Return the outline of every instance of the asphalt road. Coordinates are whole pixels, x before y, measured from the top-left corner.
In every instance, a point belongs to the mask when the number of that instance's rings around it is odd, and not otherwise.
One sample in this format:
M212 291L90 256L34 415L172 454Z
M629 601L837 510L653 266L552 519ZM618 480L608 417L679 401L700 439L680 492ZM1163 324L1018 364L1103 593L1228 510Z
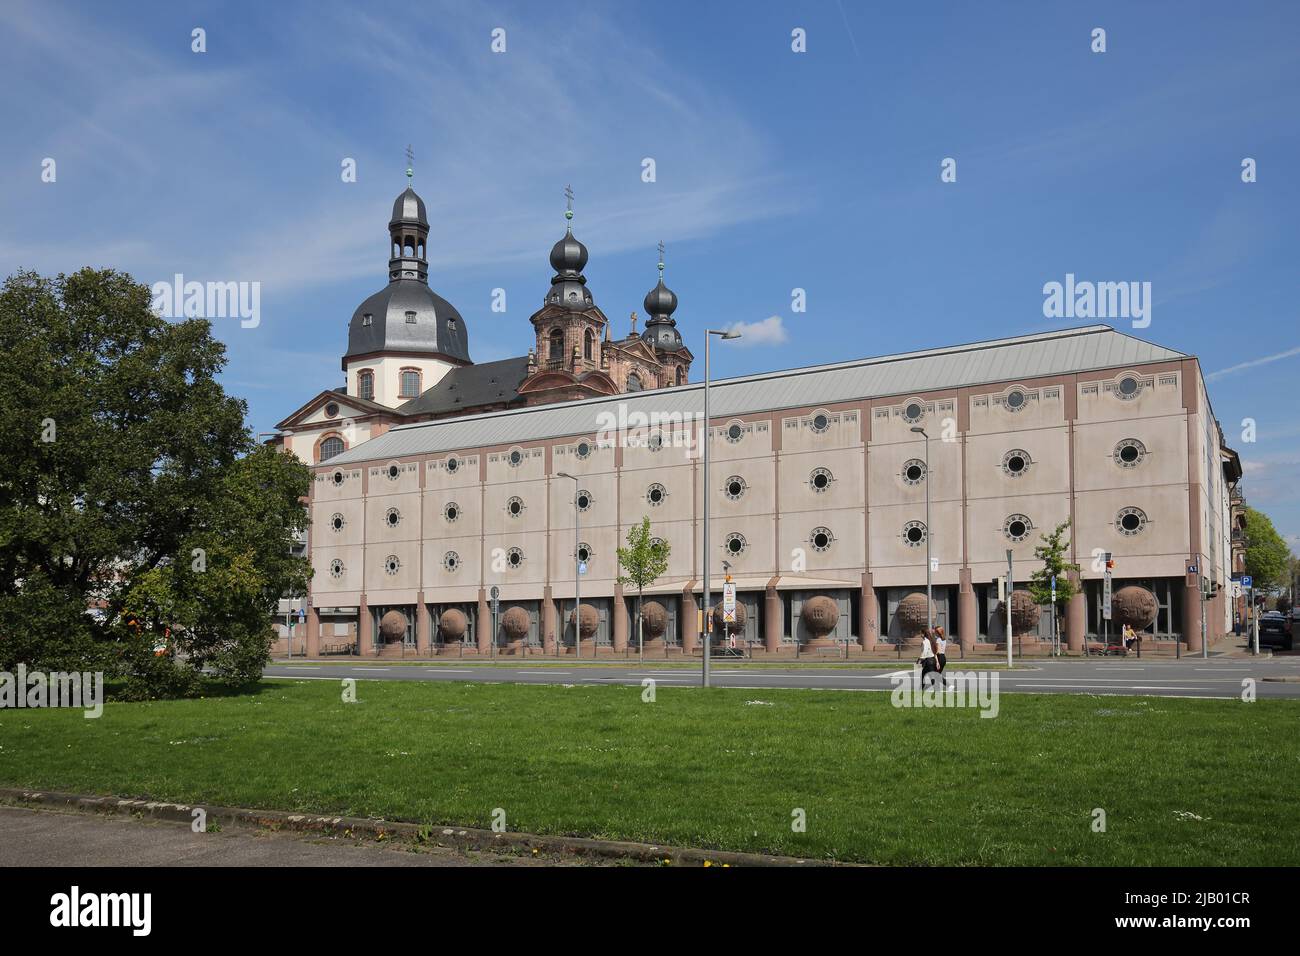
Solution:
M1141 695L1235 699L1241 696L1245 679L1254 679L1257 698L1300 698L1300 657L1250 659L1222 656L1159 661L1150 659L1034 660L1024 670L998 671L1000 692ZM699 669L632 664L561 664L477 665L459 662L451 664L396 664L379 661L358 661L346 663L276 663L266 669L265 676L310 679L400 680L548 684L610 684L639 685L649 677L662 689L699 686ZM902 673L915 677L911 668L798 667L784 668L759 667L721 660L712 667L713 686L752 689L826 689L889 692L896 686L891 676ZM948 674L963 670L961 660L949 659ZM1292 682L1265 681L1265 678L1292 677Z
M441 847L382 846L358 841L234 827L217 832L194 833L188 824L162 820L143 820L40 809L0 806L0 866L311 866L315 867L426 866L446 867L555 865L556 861L478 853L464 853Z

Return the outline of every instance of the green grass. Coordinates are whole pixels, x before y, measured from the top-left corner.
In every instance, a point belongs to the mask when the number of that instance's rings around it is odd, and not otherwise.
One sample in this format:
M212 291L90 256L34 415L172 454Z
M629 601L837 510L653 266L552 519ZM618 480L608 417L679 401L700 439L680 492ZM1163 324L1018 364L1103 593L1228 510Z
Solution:
M642 670L678 669L699 672L702 666L700 660L648 660L641 662L619 658L603 658L599 660L530 659L526 658L487 660L472 658L410 659L371 657L350 657L341 659L326 659L318 660L277 658L272 662L276 666L314 668L320 666L369 667L377 666L440 667L493 667L512 668L557 667L618 668ZM802 668L817 669L874 669L895 670L911 668L916 658L910 657L899 660L849 660L829 658L823 661L806 658L784 662L758 661L743 659L712 658L711 668L725 671L735 666L744 669L765 669L798 670ZM948 663L964 670L1009 670L1005 662L972 659L967 662L953 656ZM1017 662L1011 670L1039 670L1040 665Z
M0 710L0 785L487 827L495 807L505 808L508 829L895 864L1295 865L1300 862L1300 747L1300 703L1278 700L1236 701L1003 694L997 719L980 719L978 711L893 709L889 693L659 688L657 703L642 703L640 687L360 681L358 703L346 704L332 680L265 682L252 694L185 701L107 704L101 720L86 720L79 711ZM790 831L794 808L807 811L807 833ZM1091 831L1093 808L1107 811L1107 833Z

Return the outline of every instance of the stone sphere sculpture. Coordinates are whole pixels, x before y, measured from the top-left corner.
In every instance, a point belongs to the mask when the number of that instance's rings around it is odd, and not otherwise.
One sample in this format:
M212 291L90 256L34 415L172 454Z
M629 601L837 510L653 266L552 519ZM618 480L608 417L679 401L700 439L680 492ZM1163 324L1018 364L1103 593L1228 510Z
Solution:
M643 604L641 613L643 638L653 640L662 638L666 632L668 621L667 612L663 605L655 601L648 601Z
M927 598L925 592L913 592L905 597L898 605L896 615L905 641L909 641L920 637L928 625L927 604Z
M728 625L724 624L724 611L721 603L714 605L712 612L715 633L740 633L744 631L747 617L747 613L744 605L737 600L735 608L735 623Z
M1147 588L1137 585L1126 585L1112 595L1112 619L1116 628L1121 628L1126 624L1138 631L1143 630L1155 622L1159 608L1155 595Z
M452 608L445 611L440 615L439 629L444 641L460 641L464 636L467 629L467 620L465 615L461 610Z
M393 609L384 614L380 622L380 635L387 644L402 641L407 633L408 620L405 614L399 610Z
M587 604L582 604L580 609L581 613L580 635L582 639L591 639L595 634L599 624L599 615L595 608ZM575 615L571 609L568 615L568 621L572 623Z
M1012 592L1011 599L1011 616L1014 633L1018 635L1026 634L1036 629L1040 615L1040 608L1035 602L1032 596L1027 590L1017 589Z
M838 606L834 600L824 595L818 595L805 602L802 607L801 620L812 639L821 639L833 632L838 622L840 614Z
M527 611L519 606L511 606L502 615L500 619L501 630L508 639L514 641L522 640L528 634L530 627L530 617Z

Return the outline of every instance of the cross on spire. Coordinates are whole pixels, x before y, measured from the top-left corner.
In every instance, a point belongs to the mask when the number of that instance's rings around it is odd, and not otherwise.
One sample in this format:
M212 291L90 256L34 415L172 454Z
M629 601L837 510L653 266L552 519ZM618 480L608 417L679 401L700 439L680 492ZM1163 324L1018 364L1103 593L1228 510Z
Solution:
M571 185L566 184L564 192L566 199L566 208L565 219L571 222L573 218L573 211L572 211L574 195Z
M405 151L407 162L406 174L408 179L408 187L410 186L413 175L413 165L414 155L412 145L408 144Z
M658 264L658 269L660 280L662 279L664 268L664 259L665 245L661 239L658 243L658 251L659 255Z

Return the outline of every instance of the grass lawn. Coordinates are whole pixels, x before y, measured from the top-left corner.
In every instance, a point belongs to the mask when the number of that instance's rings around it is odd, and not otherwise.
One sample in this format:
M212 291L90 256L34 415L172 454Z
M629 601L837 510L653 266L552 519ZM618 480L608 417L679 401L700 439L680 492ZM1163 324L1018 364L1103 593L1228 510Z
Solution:
M642 703L641 688L360 681L351 705L332 681L265 681L253 694L186 701L108 704L98 721L69 710L0 710L0 785L489 827L494 807L505 808L508 829L895 864L1061 864L1211 865L1300 863L1300 703L1276 700L1236 701L1003 694L998 718L981 719L977 710L896 710L887 693L659 688L656 703ZM1107 811L1107 832L1092 832L1093 808ZM806 833L791 832L793 809L806 810Z

